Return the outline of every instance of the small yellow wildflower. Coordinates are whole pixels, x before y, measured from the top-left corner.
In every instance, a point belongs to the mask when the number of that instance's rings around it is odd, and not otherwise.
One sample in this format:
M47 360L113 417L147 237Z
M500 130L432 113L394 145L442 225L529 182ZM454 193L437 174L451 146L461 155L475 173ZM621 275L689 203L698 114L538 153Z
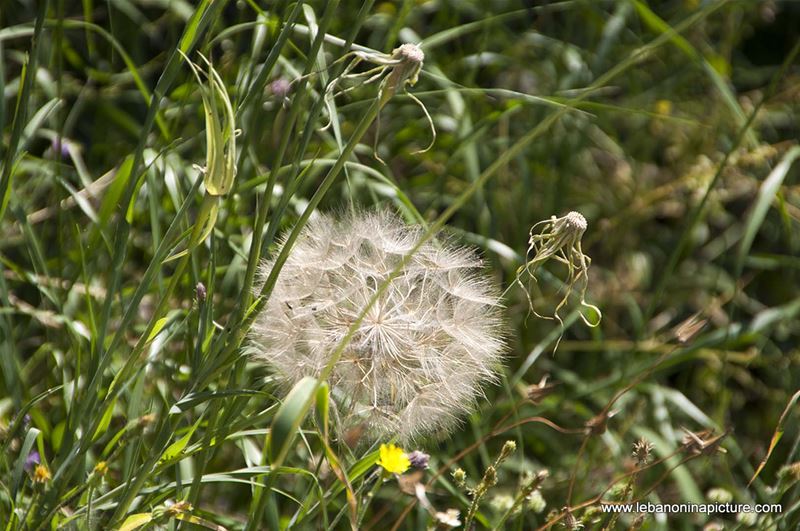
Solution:
M34 470L33 477L33 481L36 483L45 483L51 480L52 476L49 470L45 465L41 464L37 464Z
M105 461L99 461L96 465L93 470L93 472L100 476L105 476L108 472L109 468L107 462Z
M380 458L376 463L390 473L401 474L407 471L411 464L409 459L402 449L393 444L382 444L379 451L380 453Z
M672 111L673 104L670 100L660 99L655 102L655 113L662 115L670 115Z

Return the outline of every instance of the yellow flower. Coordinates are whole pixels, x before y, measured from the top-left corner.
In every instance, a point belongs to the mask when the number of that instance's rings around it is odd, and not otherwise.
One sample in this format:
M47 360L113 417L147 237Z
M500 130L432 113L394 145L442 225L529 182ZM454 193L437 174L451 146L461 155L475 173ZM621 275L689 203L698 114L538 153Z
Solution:
M45 465L37 464L34 470L33 477L33 481L37 483L45 483L51 480L51 474L48 468Z
M672 110L672 101L664 99L656 100L655 107L655 113L662 115L670 115Z
M380 453L380 458L377 462L378 465L385 469L388 473L400 474L404 473L410 466L410 462L407 456L402 449L393 444L382 444L379 451Z
M108 465L106 461L99 461L96 465L93 470L97 475L101 476L105 476L107 473L109 469Z

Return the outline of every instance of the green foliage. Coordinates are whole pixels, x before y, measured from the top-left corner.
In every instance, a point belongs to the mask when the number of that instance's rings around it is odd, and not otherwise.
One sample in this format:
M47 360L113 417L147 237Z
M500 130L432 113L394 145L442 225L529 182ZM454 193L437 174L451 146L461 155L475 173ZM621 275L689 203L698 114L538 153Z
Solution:
M424 529L454 526L518 530L560 525L590 529L691 529L716 522L732 529L796 529L800 523L800 325L800 192L797 160L800 5L778 0L393 2L11 1L0 9L0 520L7 529ZM288 389L277 386L268 369L249 356L248 328L269 297L301 231L317 212L388 208L422 229L422 243L445 230L453 241L477 247L504 296L507 350L498 379L456 431L406 449L430 453L428 466L394 476L378 466L379 451L356 430L337 431L339 394L331 370L362 323L356 319L321 372ZM601 512L601 504L706 502L710 493L730 492L734 503L781 503L781 514L669 514L667 520ZM571 211L587 223L567 237L557 230ZM276 266L260 279L257 266L269 256ZM388 282L375 287L373 305Z

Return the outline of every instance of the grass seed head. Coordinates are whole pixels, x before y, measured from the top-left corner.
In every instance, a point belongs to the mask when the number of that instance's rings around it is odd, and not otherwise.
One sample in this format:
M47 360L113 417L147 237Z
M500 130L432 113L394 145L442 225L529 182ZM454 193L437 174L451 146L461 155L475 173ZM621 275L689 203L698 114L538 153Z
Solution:
M352 214L339 220L323 215L304 227L281 271L271 297L256 320L251 335L254 357L266 363L274 371L275 379L288 388L305 376L319 376L352 325L356 330L328 377L340 434L363 424L365 439L394 438L401 443L437 433L454 425L475 403L483 383L494 380L503 349L498 292L482 272L480 260L472 250L432 241L424 243L401 267L402 257L414 248L422 236L422 231L387 213ZM359 322L360 315L386 280L388 285ZM262 264L263 276L271 270L273 262ZM399 274L388 280L394 269L400 265Z
M451 473L452 477L455 483L459 488L463 488L466 483L466 472L462 468L458 468Z

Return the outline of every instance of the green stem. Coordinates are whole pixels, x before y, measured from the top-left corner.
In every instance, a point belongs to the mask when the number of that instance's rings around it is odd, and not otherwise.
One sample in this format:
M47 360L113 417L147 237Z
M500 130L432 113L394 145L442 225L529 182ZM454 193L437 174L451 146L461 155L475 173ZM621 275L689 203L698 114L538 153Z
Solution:
M271 293L281 269L288 258L288 254L302 229L343 168L346 162L380 111L385 101L376 98L357 126L353 134L334 165L330 170L315 193L284 244L261 291L259 305L262 306ZM265 486L255 488L254 503L255 508L245 530L250 531L257 529L266 505L268 496L262 495L262 490L271 491L277 476L272 468L267 476ZM225 353L228 354L236 349L243 340L249 327L243 325L237 329L235 337L227 346ZM274 462L273 467L281 465ZM254 311L251 315L255 315L258 311ZM223 354L222 359L228 357ZM263 455L267 455L266 448Z

